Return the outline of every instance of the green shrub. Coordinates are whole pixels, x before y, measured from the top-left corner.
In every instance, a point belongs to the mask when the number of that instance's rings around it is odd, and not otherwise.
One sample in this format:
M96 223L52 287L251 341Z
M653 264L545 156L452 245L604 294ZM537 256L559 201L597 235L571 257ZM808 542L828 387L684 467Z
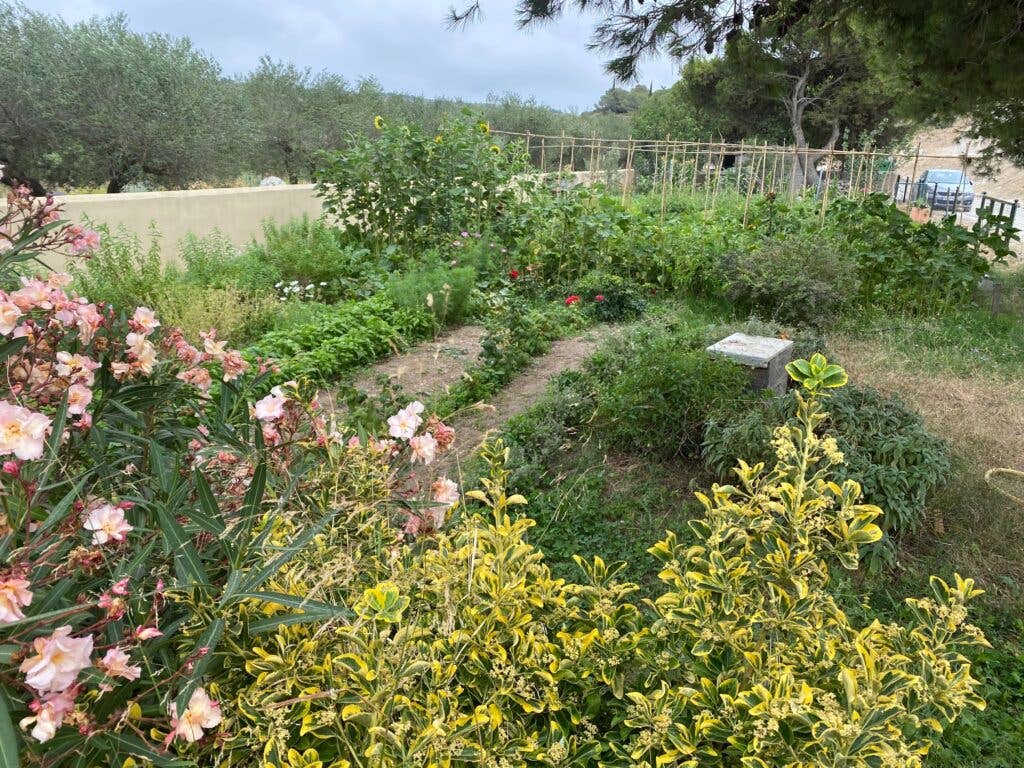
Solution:
M464 321L477 275L472 267L452 267L434 262L392 276L386 286L387 294L397 306L430 313L433 317L437 328L459 324Z
M830 593L831 568L856 568L860 546L879 539L876 507L860 504L856 482L829 483L835 452L828 443L812 440L822 414L811 389L794 426L780 442L779 461L771 472L741 467L739 484L699 496L703 509L690 544L670 533L649 551L661 565L661 593L642 610L633 597L637 586L619 581L621 565L579 558L580 584L557 578L528 538L533 520L512 515L527 499L507 493L506 453L500 443L486 447L489 470L483 490L468 491L460 517L424 544L397 545L384 529L327 531L297 566L276 574L269 586L315 604L351 606L352 617L285 627L233 647L218 689L233 738L212 743L209 758L230 765L249 764L256 744L265 762L289 766L360 764L368 754L377 768L431 765L697 766L701 765L874 767L888 763L918 768L943 727L968 707L983 708L963 647L986 643L979 630L966 623L966 605L979 594L971 579L932 580L929 598L907 600L911 616L904 625L853 621Z
M165 324L179 327L190 341L198 344L201 332L216 329L219 337L235 345L250 343L279 324L283 306L274 295L266 292L246 295L233 287L218 287L199 285L182 282L157 301L155 308Z
M858 478L867 501L885 510L880 523L888 538L886 547L875 552L874 561L891 554L892 540L915 528L921 518L929 495L948 478L951 467L944 442L927 431L920 415L910 409L896 396L886 396L871 388L850 386L839 391L824 403L828 416L823 425L824 434L834 437L845 458L844 464L836 468L835 473L839 479ZM722 477L728 472L736 455L747 456L750 462L770 462L773 453L771 441L774 430L786 422L793 410L796 394L760 402L745 414L711 419L705 432L704 457L709 466Z
M252 286L270 287L295 281L302 285L313 285L322 299L328 302L371 296L383 287L385 276L384 268L368 249L344 241L342 233L322 221L303 216L278 225L271 220L263 223L264 243L253 242L247 249L241 264L241 279ZM262 282L272 275L274 279L270 286Z
M245 351L250 360L257 357L274 359L280 369L274 380L305 379L322 383L331 381L359 366L400 350L410 343L427 336L434 330L429 314L421 310L397 307L384 296L371 299L349 302L321 311L314 321L285 330L271 332Z
M76 290L96 302L106 302L119 311L130 311L140 304L156 309L164 297L174 289L175 278L164 269L161 260L160 235L154 225L150 227L148 245L144 246L140 237L121 226L113 230L105 224L89 224L101 234L100 245L86 261L70 261L68 268L74 278Z
M940 223L915 224L883 194L874 194L862 200L837 199L829 208L829 223L836 227L847 250L857 262L861 284L860 291L863 301L880 303L904 311L930 312L970 302L981 279L993 264L1003 262L1011 253L1007 245L988 224L985 217L979 218L970 229L958 225L954 216L948 216Z
M427 134L417 126L393 123L378 116L375 122L377 136L354 137L344 150L326 155L316 176L318 194L324 198L324 208L353 241L366 242L377 252L389 245L400 245L415 250L439 246L466 230L481 232L516 201L517 191L512 179L527 168L523 153L517 145L501 146L495 142L485 121L466 116L445 116L436 134Z
M726 296L741 309L784 324L819 326L833 322L856 293L857 282L855 265L840 254L822 236L812 237L792 235L781 240L767 240L756 250L734 252L725 257L721 266Z
M706 421L720 410L737 408L749 389L749 375L745 369L723 359L712 358L705 351L682 348L670 335L638 351L617 376L603 384L599 390L597 415L609 441L617 447L667 457L691 455L699 451Z
M277 279L277 273L270 264L263 265L263 275L258 278L245 274L246 270L258 266L250 262L222 231L216 229L204 235L188 234L178 243L179 256L185 267L185 279L194 284L216 288L243 287L250 291L262 289L269 292Z
M594 270L578 280L573 284L571 293L579 296L584 309L598 321L607 322L632 319L642 314L646 307L646 302L642 299L638 288L627 280L616 275Z

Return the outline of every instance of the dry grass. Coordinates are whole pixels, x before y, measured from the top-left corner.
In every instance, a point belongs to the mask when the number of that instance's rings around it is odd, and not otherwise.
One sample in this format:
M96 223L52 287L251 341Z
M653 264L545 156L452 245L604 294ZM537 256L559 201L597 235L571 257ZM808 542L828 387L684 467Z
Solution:
M1024 510L985 485L984 474L991 467L1012 467L1024 470L1024 391L1019 382L1001 381L982 373L966 375L929 369L926 373L915 364L914 351L849 337L838 337L830 343L836 358L846 367L853 382L870 385L882 391L899 394L909 405L922 414L928 429L947 440L956 459L956 474L947 487L932 500L924 527L904 543L903 560L938 559L951 570L957 569L982 579L989 590L1009 596L1024 582L1024 545L1019 534L1024 518Z

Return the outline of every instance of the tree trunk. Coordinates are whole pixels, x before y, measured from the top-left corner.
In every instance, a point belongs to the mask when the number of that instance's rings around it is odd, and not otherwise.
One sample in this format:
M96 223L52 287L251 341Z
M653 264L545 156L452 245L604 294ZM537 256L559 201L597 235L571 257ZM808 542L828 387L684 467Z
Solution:
M807 64L802 72L794 81L793 87L789 95L783 98L789 120L796 150L790 184L795 195L807 187L815 185L818 179L816 165L821 158L831 153L835 146L841 133L841 127L837 119L833 122L831 135L825 146L819 151L811 151L802 125L806 108L818 99L807 96L807 88L811 74L811 65Z
M114 174L109 180L106 189L106 193L113 194L121 193L126 184L124 178L118 174Z
M46 197L47 191L40 180L23 173L7 165L4 161L0 161L0 183L4 184L14 189L20 186L26 186L31 190L31 194L36 197Z

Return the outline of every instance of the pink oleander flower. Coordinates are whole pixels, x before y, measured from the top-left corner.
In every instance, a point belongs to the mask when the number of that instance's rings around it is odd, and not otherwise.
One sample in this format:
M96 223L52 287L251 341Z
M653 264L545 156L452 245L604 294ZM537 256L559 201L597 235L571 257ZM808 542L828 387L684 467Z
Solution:
M67 412L72 415L80 415L84 414L93 397L93 392L88 387L81 384L72 384L67 391Z
M52 309L52 289L45 283L37 278L21 277L23 287L10 295L10 300L23 311L29 311L36 308L46 310Z
M76 311L78 317L77 324L80 340L83 344L87 344L91 342L96 332L102 323L104 318L99 312L95 304L89 303L79 304L79 306Z
M455 440L455 430L449 426L440 421L435 415L428 420L426 429L434 437L437 442L437 450L442 453L448 450Z
M452 505L459 501L459 489L457 484L443 475L435 480L431 487L433 501L441 504Z
M130 681L138 679L142 671L141 666L129 665L130 655L119 647L110 648L96 665L109 677L120 677Z
M99 369L101 364L84 355L62 351L56 353L57 362L56 371L58 375L69 380L73 383L80 384L90 387L94 384L95 378L94 372Z
M204 368L193 368L177 373L176 378L187 383L191 384L204 393L208 392L212 385L212 378L208 370Z
M133 636L136 640L141 641L158 638L164 634L161 631L154 627L149 627L139 626L134 631Z
M436 456L437 446L437 442L433 436L428 433L412 437L409 441L409 445L412 451L412 464L419 460L425 465L431 464L434 460Z
M49 275L46 282L51 288L60 289L64 288L71 284L73 279L71 275L65 272L54 272Z
M77 255L93 251L100 246L100 235L97 231L83 229L80 233L75 236L71 242L70 247L72 254Z
M126 342L130 355L138 369L145 375L150 375L157 358L156 348L143 334L133 332L126 335Z
M18 323L18 318L22 316L23 312L14 302L4 298L0 303L0 334L7 335L13 332Z
M258 420L266 422L271 422L279 420L284 414L284 406L287 401L287 397L283 393L279 386L276 386L271 389L271 393L255 403L253 410L253 414Z
M140 306L136 308L131 321L133 328L146 335L151 334L155 329L161 325L153 310L147 307Z
M21 609L31 604L33 595L29 588L31 585L29 581L19 577L9 576L0 580L0 625L20 620L26 617Z
M236 350L228 350L223 356L221 360L223 371L223 381L230 382L237 379L248 370L249 364L242 357L240 352Z
M0 455L13 453L18 459L25 460L39 459L43 452L46 436L51 424L51 419L40 413L33 412L21 406L13 405L5 401L0 401Z
M220 724L222 717L218 702L210 699L204 688L198 687L193 691L185 711L178 717L176 704L172 702L169 707L169 712L171 719L171 732L168 737L168 741L177 738L181 738L188 742L196 742L204 736L204 729L209 730Z
M86 514L83 525L86 530L93 532L92 543L98 545L102 545L112 541L119 542L124 541L127 533L134 528L126 521L124 509L107 503L103 503L90 509Z
M25 659L20 666L20 671L25 674L27 684L41 694L61 692L73 685L81 671L91 666L90 656L93 649L93 637L71 638L72 626L63 626L58 628L48 637L37 637L33 643L35 655Z
M216 340L216 330L212 330L208 332L200 332L200 336L204 344L204 351L206 355L213 359L220 360L225 356L226 340Z
M393 437L400 439L409 439L413 437L416 431L423 421L420 415L425 408L419 401L415 401L388 418L389 434Z
M568 296L565 300L565 304L568 306L574 305L580 301L580 296L573 294Z
M275 425L271 422L263 422L261 430L265 443L272 446L278 445L281 441L281 436L279 431Z
M78 691L78 686L72 686L67 691L45 695L41 701L34 701L29 705L35 715L22 719L18 725L23 729L34 726L30 732L31 736L40 742L46 742L53 738L57 730L63 723L64 717L74 710L74 701Z

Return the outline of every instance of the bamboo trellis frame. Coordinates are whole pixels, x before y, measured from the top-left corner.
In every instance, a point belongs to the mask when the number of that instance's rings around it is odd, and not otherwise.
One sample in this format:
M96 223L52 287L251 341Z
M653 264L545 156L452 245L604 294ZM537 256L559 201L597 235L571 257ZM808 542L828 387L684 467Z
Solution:
M615 171L606 165L616 166L621 199L626 203L632 195L638 176L650 181L652 193L661 193L663 210L668 195L689 189L691 196L703 193L706 208L715 206L720 195L728 193L746 197L746 208L752 195L771 193L792 197L812 190L823 199L823 207L831 196L856 196L879 192L892 192L897 173L915 179L919 168L935 167L966 168L970 161L968 154L927 155L919 151L887 151L872 147L864 149L839 149L799 148L794 145L774 145L764 142L689 141L676 139L599 138L595 133L585 137L511 132L495 129L492 134L511 140L522 140L530 152L531 161L544 173L552 171L553 158L548 158L548 146L559 148L558 171L583 171L592 183L602 178L611 183ZM818 172L818 188L802 182L816 173L800 173L811 163Z

